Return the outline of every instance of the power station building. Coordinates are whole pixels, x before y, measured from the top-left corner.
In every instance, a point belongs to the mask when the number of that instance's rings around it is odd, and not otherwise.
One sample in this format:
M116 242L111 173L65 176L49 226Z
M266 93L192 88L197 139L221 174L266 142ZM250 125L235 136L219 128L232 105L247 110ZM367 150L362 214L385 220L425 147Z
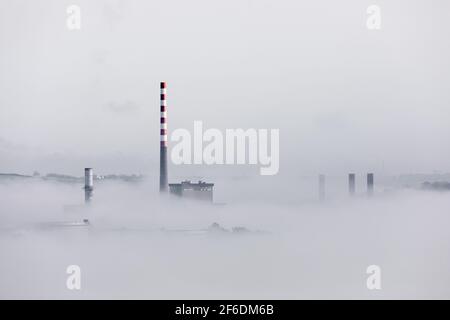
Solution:
M198 183L193 183L188 180L177 183L173 183L169 184L170 193L180 197L206 201L213 202L213 191L214 183L207 183L202 181L198 181Z

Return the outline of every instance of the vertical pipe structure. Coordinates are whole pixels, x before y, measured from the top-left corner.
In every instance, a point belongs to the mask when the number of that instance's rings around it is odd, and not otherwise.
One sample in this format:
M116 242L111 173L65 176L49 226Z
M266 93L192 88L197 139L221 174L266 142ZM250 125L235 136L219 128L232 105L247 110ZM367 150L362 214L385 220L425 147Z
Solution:
M367 193L369 196L373 195L374 187L374 174L372 173L368 173L367 176Z
M348 178L348 182L349 194L350 196L354 196L356 188L356 183L355 174L353 173L349 173Z
M84 188L85 192L85 204L90 203L93 193L93 169L91 168L85 168L85 184Z
M167 115L166 92L166 83L161 81L160 86L160 192L167 192L168 187L167 152L167 141L168 143L167 134Z
M325 176L324 174L320 174L319 177L319 201L323 202L325 199Z

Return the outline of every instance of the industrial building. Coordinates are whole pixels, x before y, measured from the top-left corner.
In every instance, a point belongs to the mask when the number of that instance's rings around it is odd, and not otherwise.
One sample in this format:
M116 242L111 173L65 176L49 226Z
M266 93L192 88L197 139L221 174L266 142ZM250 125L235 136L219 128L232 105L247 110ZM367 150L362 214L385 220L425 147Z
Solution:
M193 183L188 180L178 183L173 183L169 184L170 194L172 194L180 197L193 199L206 201L213 202L213 191L214 183L207 183L202 181L198 181L198 183Z

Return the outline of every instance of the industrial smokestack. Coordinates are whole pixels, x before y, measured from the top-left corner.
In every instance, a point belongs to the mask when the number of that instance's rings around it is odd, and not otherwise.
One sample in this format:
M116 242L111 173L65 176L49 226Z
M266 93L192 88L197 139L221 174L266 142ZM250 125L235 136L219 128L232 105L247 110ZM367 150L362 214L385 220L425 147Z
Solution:
M319 176L319 199L321 202L325 200L325 175L321 174Z
M352 196L354 196L356 188L355 181L355 175L354 173L350 173L348 176L348 182L349 194Z
M85 192L85 203L89 203L91 200L93 193L93 169L91 168L85 168L85 184L84 188Z
M166 93L166 83L161 81L160 86L160 192L166 192L168 188L167 155L167 141L168 143L167 134L167 116Z
M367 176L367 193L370 197L373 193L374 189L374 174L372 173L368 173Z

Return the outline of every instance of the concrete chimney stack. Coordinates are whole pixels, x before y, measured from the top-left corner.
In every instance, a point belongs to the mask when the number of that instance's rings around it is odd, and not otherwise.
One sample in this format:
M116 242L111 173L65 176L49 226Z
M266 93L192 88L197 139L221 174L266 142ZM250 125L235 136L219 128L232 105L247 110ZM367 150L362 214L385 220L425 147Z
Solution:
M374 189L374 174L372 173L368 173L367 176L367 193L369 196L373 195Z
M319 177L319 199L321 202L325 200L325 176L324 174L320 174Z
M166 83L161 81L160 86L160 192L167 192L168 188L168 181L167 158L167 146L168 142L167 127L167 115L166 92Z
M350 173L348 176L348 181L349 195L354 196L355 194L356 187L356 183L355 174L354 173Z
M89 203L91 200L93 193L93 179L94 181L93 173L93 169L91 168L85 168L85 184L84 188L85 192L85 203Z

